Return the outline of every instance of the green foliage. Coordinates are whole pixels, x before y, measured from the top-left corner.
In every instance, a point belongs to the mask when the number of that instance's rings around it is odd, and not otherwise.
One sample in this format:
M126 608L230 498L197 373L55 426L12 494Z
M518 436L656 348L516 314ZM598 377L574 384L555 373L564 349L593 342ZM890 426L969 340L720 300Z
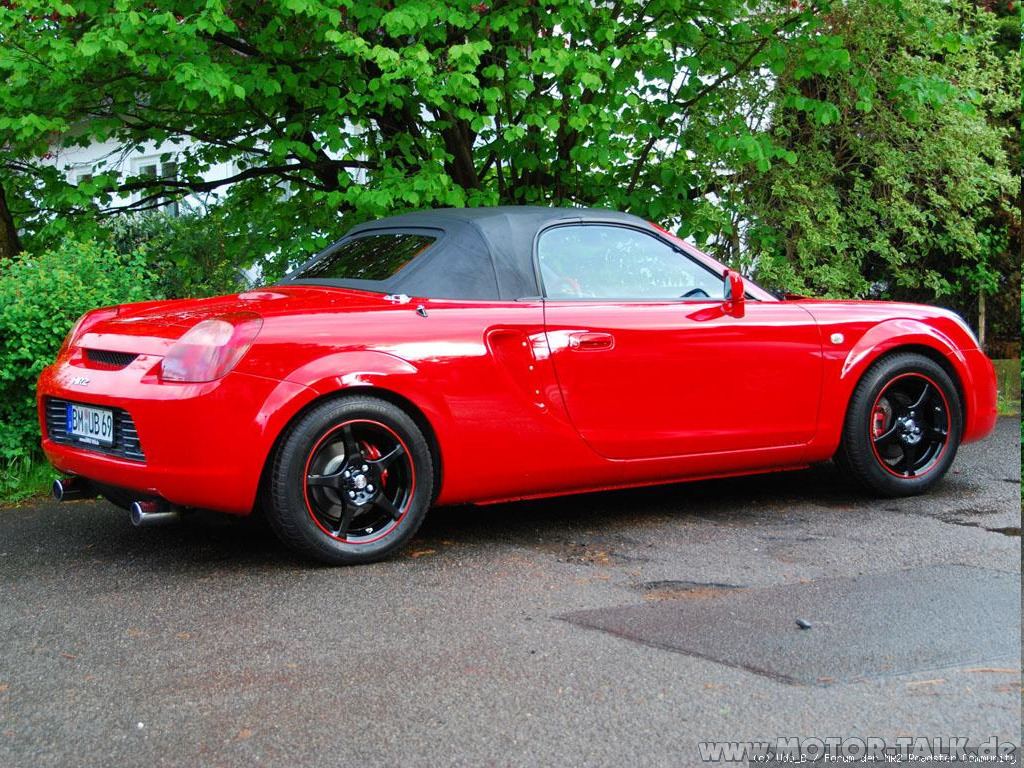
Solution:
M746 234L758 277L767 284L798 292L839 296L870 296L951 303L967 310L980 291L1019 296L1020 177L1015 148L1008 152L1007 137L1014 135L1002 116L1012 113L1016 124L1020 83L1016 79L1019 51L1000 53L994 43L999 22L993 14L968 3L931 0L904 0L899 10L879 0L860 0L832 10L827 29L843 37L855 74L808 76L795 67L780 73L771 135L775 143L794 152L794 163L778 164L745 187L752 225ZM835 119L812 119L801 103L807 100L835 105ZM923 27L907 26L907 16L927 19ZM1016 263L1017 285L1010 280Z
M271 254L265 275L274 278L356 222L412 208L517 203L608 206L668 224L777 287L830 295L880 295L968 305L982 291L996 290L1002 327L1017 317L1011 260L1019 264L1020 89L1019 8L1006 0L974 4L961 0L859 0L792 4L786 0L623 0L610 5L584 0L452 0L289 0L277 4L255 0L79 0L74 3L0 1L0 133L0 183L25 241L35 250L66 237L103 237L104 219L111 211L155 209L188 193L207 200L216 230L185 233L199 259L194 263L174 252L174 236L156 235L152 250L167 293L205 293L230 284L226 261L242 267ZM178 171L168 179L116 170L117 152L77 186L52 164L54 154L108 140L127 150L159 144Z
M48 462L37 456L26 455L6 460L0 459L0 504L11 503L34 497L42 496L48 491L54 479L54 471Z
M743 77L761 78L793 59L808 74L842 71L848 65L841 39L818 35L821 7L793 9L788 2L746 3L739 0L626 0L609 5L580 0L486 2L419 0L291 0L283 3L162 0L147 2L84 0L68 5L38 0L0 4L0 142L16 148L3 176L12 208L27 237L49 239L93 224L96 209L154 206L188 191L209 194L228 181L236 182L224 196L225 228L246 235L253 254L279 253L278 272L358 221L410 208L508 203L587 204L623 209L657 220L675 219L701 240L722 227L719 204L710 195L723 168L767 167L777 155L771 140L738 115L734 85ZM96 168L92 180L75 187L42 161L56 135L61 149L110 139L125 147L165 141L177 141L178 178L164 180ZM202 179L212 168L221 174L210 183ZM223 172L223 162L235 163L236 172ZM131 192L143 196L131 202L120 195ZM822 120L833 113L820 105Z
M234 292L243 287L244 280L238 266L252 260L245 248L243 239L225 231L222 212L216 209L207 214L189 211L177 217L158 212L118 216L103 224L112 246L118 253L126 255L137 251L143 254L153 274L153 291L166 298L204 297Z
M95 243L67 241L58 248L33 256L24 254L14 259L0 261L0 425L0 461L30 456L35 452L39 437L35 411L35 383L42 369L53 360L64 338L80 315L94 308L154 298L145 257L138 253L122 255Z

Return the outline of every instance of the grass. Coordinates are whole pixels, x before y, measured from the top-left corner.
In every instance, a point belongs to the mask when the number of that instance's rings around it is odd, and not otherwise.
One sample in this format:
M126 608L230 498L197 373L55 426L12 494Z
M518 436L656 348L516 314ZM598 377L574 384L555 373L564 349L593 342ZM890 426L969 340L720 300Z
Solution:
M997 405L998 414L1001 416L1016 416L1021 414L1021 404L1020 400L1012 400L1006 397L1007 396L1001 391L998 396Z
M15 502L44 495L48 492L57 473L48 462L40 457L19 457L0 464L0 504Z

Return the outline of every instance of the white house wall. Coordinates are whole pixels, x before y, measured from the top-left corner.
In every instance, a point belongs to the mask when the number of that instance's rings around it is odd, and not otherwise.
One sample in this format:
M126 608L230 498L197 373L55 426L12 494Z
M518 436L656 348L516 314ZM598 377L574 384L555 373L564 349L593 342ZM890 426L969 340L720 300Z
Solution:
M93 143L85 147L54 148L48 162L64 172L69 183L77 184L87 176L113 171L125 177L138 174L141 168L149 164L162 165L166 162L179 162L182 149L192 145L192 141L182 141L175 143L165 142L161 144L146 142L137 149L127 149L113 139L99 143ZM232 176L240 172L233 161L210 166L202 175L203 181L212 181ZM217 193L206 193L201 196L187 195L180 201L187 206L195 208L204 206ZM120 204L125 205L139 201L143 193L136 192L119 196Z

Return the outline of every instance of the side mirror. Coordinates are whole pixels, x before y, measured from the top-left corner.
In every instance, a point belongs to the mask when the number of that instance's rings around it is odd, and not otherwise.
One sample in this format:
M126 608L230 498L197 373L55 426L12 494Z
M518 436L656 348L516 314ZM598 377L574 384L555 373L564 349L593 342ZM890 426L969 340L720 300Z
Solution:
M726 269L723 274L724 294L723 310L731 316L739 318L745 315L745 284L742 275L734 270Z

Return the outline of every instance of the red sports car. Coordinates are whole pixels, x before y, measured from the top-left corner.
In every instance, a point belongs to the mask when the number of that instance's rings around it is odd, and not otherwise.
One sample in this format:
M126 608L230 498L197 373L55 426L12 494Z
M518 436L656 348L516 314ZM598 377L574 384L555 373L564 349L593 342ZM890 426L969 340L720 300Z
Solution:
M431 505L480 503L797 468L834 458L843 470L878 495L908 495L926 491L948 471L960 443L988 435L997 417L994 369L963 319L935 307L861 301L781 300L665 231L634 216L600 210L505 208L424 211L360 225L274 286L226 297L124 305L95 310L80 319L37 387L44 453L65 476L54 484L57 497L107 496L143 524L175 517L182 508L206 508L245 516L259 507L286 545L331 564L381 559L411 539Z

